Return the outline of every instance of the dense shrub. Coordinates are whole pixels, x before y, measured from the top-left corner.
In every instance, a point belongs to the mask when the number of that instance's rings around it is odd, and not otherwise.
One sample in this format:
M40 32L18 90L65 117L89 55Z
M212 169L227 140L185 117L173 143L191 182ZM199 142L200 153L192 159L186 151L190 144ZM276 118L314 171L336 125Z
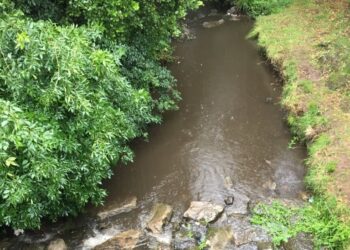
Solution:
M178 19L184 16L187 10L200 4L198 0L184 1L135 1L131 0L95 1L38 0L26 1L21 0L13 1L3 0L0 4L0 186L0 225L7 225L14 228L38 228L45 217L54 220L59 217L77 214L89 201L95 204L101 204L106 193L101 186L103 179L108 178L112 172L110 166L119 161L128 162L132 160L133 154L127 144L131 139L146 135L147 124L161 122L161 112L176 108L176 102L180 99L179 94L175 89L175 80L167 69L161 66L157 59L169 50L170 38L178 33ZM20 8L23 13L15 9Z
M231 6L236 6L238 10L242 12L247 14L252 17L255 17L263 15L267 15L272 14L278 12L282 9L289 5L293 0L206 0L206 3L212 4L216 7L222 8L225 9L229 8Z
M101 50L93 41L101 35L95 30L72 27L59 27L45 21L33 22L24 18L12 17L0 21L0 87L1 105L0 114L1 134L0 207L0 223L22 228L39 226L40 218L48 216L52 218L75 213L89 201L99 204L105 193L100 187L101 181L111 174L110 164L120 159L126 161L132 160L132 153L126 145L127 141L143 134L143 129L148 123L160 120L152 114L154 104L149 92L143 88L135 88L120 74L120 59L125 49L117 47L112 51Z
M59 21L63 18L64 18L66 14L67 6L68 1L64 0L29 0L31 1L25 0L13 0L13 4L14 3L16 8L20 8L24 13L36 19L50 19L55 21Z
M63 0L52 1L48 0L34 0L30 1L20 0L15 0L16 6L22 9L26 13L36 19L41 18L51 19L59 23L73 23L78 25L89 24L97 24L102 28L104 36L108 39L137 47L155 57L159 57L163 53L169 52L169 44L171 37L176 36L180 34L178 20L184 17L189 9L195 8L201 5L201 1L197 0L177 0L179 1L167 0L152 1L146 0L74 0L75 1Z
M241 10L254 17L261 15L266 15L278 12L280 10L290 4L293 0L235 0L234 2Z
M176 107L176 102L180 100L180 93L176 89L176 81L170 73L168 69L162 66L154 60L150 60L147 56L146 53L139 50L134 47L127 47L125 55L121 58L121 62L123 66L121 69L121 72L135 87L145 89L149 92L155 97L154 102L156 110L161 113L167 110L174 109L172 108Z

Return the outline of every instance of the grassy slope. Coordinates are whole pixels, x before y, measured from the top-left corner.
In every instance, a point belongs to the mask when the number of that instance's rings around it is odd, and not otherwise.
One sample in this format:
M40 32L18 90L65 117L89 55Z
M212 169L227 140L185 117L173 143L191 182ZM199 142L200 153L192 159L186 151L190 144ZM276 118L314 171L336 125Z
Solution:
M253 36L258 35L260 45L266 49L267 56L272 62L281 71L286 83L284 90L282 101L283 106L289 111L288 121L293 131L299 139L305 140L308 145L309 153L308 163L309 173L306 179L310 187L318 194L328 198L335 197L339 202L339 210L343 220L349 222L350 192L350 18L349 1L296 0L293 4L278 14L258 18Z

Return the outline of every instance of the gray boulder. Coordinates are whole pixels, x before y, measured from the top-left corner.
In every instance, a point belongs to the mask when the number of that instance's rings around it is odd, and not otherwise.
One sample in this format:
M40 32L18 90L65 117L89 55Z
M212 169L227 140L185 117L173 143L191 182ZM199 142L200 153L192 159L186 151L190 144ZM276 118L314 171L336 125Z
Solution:
M209 245L209 250L226 249L230 244L233 239L233 233L231 229L232 228L227 227L225 228L223 228L215 229L214 233L210 236L207 242L208 247Z
M287 242L283 244L283 249L286 250L310 250L314 249L312 238L309 234L301 233L300 232L297 236L290 238Z
M244 215L249 213L248 207L249 201L250 203L250 198L243 194L238 192L234 192L234 200L232 205L227 207L226 210L226 212L228 216L237 215Z

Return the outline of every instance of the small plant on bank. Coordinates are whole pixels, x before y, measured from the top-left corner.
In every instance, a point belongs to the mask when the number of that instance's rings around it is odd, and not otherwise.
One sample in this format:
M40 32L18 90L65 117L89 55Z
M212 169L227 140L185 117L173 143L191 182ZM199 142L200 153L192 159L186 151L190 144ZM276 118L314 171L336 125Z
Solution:
M327 173L331 174L331 173L335 172L337 164L337 162L331 161L332 162L328 162L326 165L326 169Z
M313 90L313 85L311 81L309 80L302 80L301 82L300 80L300 85L301 85L305 93L311 93Z
M293 215L297 214L296 209L288 209L279 202L273 202L271 206L263 204L258 204L254 209L254 215L251 220L252 223L261 226L268 231L271 236L272 236L273 242L278 247L282 242L286 242L290 238L296 235L297 233L294 228L292 224L292 219Z
M300 233L306 233L312 235L314 240L313 242L316 249L320 249L325 246L328 249L345 249L345 246L349 243L350 237L350 226L339 219L337 212L337 207L335 199L329 199L316 198L310 199L310 203L303 207L295 208L288 207L278 202L275 202L270 205L260 204L254 208L253 215L251 222L254 224L259 225L269 232L273 239L273 243L278 246Z
M327 119L323 116L319 110L319 108L316 104L312 103L310 103L308 108L306 112L302 115L301 116L293 115L291 114L288 118L288 122L291 127L293 134L295 134L298 138L302 139L306 139L307 135L307 131L311 129L325 127L327 123Z
M191 224L187 224L186 226L187 234L186 236L189 238L193 239L194 237L194 235Z
M206 237L202 239L198 246L198 248L199 250L203 250L208 246L207 243L207 238Z
M204 219L201 219L199 222L200 224L204 226L208 226L209 222Z
M204 250L207 246L207 239L203 239L205 240L201 241L198 247L199 250Z
M288 148L290 149L294 149L296 146L299 140L298 137L295 136L293 137L292 138L288 144Z

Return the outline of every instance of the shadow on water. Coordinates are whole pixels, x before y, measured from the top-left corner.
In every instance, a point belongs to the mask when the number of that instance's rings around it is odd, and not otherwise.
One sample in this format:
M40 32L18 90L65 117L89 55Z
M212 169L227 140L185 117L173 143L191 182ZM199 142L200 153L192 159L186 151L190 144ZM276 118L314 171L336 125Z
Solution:
M303 189L304 164L305 148L289 149L288 144L291 137L283 120L283 114L278 103L281 92L276 78L270 68L259 54L255 43L245 38L253 26L252 20L231 21L212 29L201 28L201 22L195 22L190 26L197 39L174 43L176 61L168 66L176 78L183 98L179 111L166 114L162 125L152 127L150 131L149 142L136 141L133 146L136 156L134 163L127 166L116 166L114 177L105 184L109 195L103 208L92 209L77 219L54 225L49 229L52 233L43 232L41 236L21 236L21 240L27 242L53 237L57 233L72 247L89 247L101 242L117 231L143 227L153 203L162 202L174 206L175 216L180 217L191 201L196 200L222 202L226 196L225 181L228 176L232 179L234 188L244 193L252 199L266 199L271 197L284 198L297 198ZM98 234L94 217L99 210L117 206L126 199L134 196L138 197L137 209L116 219L107 235Z

